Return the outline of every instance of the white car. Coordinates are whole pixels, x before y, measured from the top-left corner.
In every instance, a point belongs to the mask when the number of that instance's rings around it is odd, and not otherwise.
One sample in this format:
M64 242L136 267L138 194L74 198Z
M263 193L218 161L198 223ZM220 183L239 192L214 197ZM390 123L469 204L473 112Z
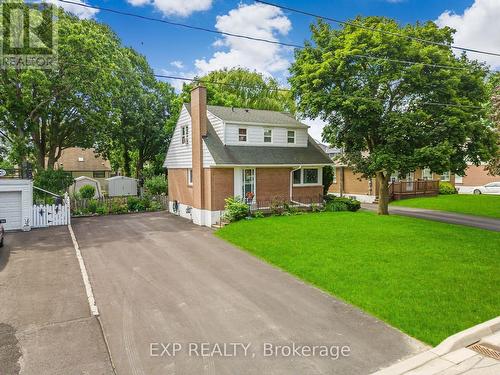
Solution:
M499 194L500 196L500 182L492 182L482 186L478 186L473 188L473 193L476 194Z

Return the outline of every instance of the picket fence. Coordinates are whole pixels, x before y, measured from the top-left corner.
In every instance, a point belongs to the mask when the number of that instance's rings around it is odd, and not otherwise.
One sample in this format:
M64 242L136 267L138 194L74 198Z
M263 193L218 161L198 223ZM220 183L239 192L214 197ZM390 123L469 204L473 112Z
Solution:
M34 228L39 228L52 226L65 225L70 224L71 217L70 210L70 202L69 197L66 196L62 204L54 205L56 204L37 204L33 205L32 210L32 221L31 226Z

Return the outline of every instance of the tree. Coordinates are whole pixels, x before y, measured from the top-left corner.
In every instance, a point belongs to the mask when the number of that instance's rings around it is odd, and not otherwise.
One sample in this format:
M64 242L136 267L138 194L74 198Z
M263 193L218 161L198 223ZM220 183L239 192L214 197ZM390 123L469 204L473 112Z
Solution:
M65 148L77 146L92 147L98 128L110 122L113 116L110 102L118 75L115 70L117 63L121 59L118 38L108 27L91 20L81 20L65 12L59 7L57 20L58 30L58 66L51 70L21 69L8 68L2 70L0 81L0 133L10 144L19 163L33 155L40 169L52 168ZM25 8L42 7L44 12L50 12L50 5L25 4Z
M117 114L117 121L110 126L103 130L97 141L97 150L110 160L115 167L120 167L125 175L130 176L135 173L136 178L141 178L144 167L147 162L153 164L153 169L158 173L158 163L161 166L173 129L173 122L178 116L180 108L179 102L172 86L166 82L157 81L151 68L144 57L131 49L127 48L123 50L123 58L120 68L120 80L118 84L118 92L112 99L114 108Z
M229 69L225 69L214 71L200 78L199 79L207 89L207 102L212 105L217 105L231 107L237 107L283 111L295 113L295 104L289 92L285 90L280 90L278 82L274 79L270 77L265 77L260 73L247 70L243 68L237 68ZM182 95L184 102L190 102L190 91L197 84L194 83L183 86Z
M311 26L313 43L306 43L305 48L295 52L296 60L290 67L292 91L298 102L298 109L303 115L313 118L320 117L328 123L323 132L324 140L344 150L343 161L367 178L376 177L379 187L379 214L388 214L389 180L392 173L406 174L419 168L428 167L439 174L445 171L463 174L468 161L477 164L490 158L495 148L494 136L484 106L487 96L485 84L486 69L478 63L468 61L465 56L456 59L449 47L421 43L417 40L369 30L376 29L451 45L454 31L448 28L440 29L432 22L401 27L393 20L379 17L359 18L351 22L364 27L360 28L348 24L337 30L321 21ZM382 57L389 59L418 62L421 64L403 64L387 60L363 58L358 55ZM453 68L430 67L422 63L447 65ZM436 102L453 104L449 106L431 105Z
M491 118L493 122L496 127L496 132L498 149L496 155L492 158L488 164L487 169L491 175L500 175L500 73L496 72L492 77L490 77L489 85L491 89Z

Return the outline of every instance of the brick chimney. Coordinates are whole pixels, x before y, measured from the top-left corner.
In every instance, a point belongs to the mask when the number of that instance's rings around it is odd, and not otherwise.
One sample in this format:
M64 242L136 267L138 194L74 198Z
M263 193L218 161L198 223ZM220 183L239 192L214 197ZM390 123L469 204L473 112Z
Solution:
M204 184L203 153L203 137L207 135L207 95L206 88L202 86L196 86L191 92L191 108L192 130L192 161L193 183L193 208L205 209Z

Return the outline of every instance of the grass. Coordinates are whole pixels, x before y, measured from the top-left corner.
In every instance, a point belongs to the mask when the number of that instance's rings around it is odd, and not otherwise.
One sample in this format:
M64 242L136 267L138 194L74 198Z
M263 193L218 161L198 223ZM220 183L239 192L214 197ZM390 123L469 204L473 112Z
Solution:
M340 212L311 214L285 217L272 217L234 223L217 231L216 235L283 269L288 272L378 317L408 334L429 344L435 345L452 334L497 316L500 309L500 233L393 215L381 216L368 212Z
M500 218L500 195L456 195L440 195L433 197L416 198L397 201L391 203L392 206L400 206L438 210L480 216L484 216L496 218Z

